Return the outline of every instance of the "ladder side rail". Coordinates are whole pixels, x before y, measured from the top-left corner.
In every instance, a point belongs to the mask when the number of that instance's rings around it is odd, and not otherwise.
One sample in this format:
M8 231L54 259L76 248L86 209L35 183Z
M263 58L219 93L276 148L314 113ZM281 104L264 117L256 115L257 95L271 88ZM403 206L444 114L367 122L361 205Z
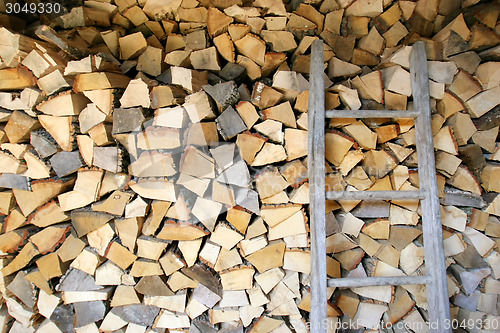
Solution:
M450 310L442 233L442 228L439 199L436 175L433 138L432 134L429 85L426 50L423 42L419 41L413 45L410 57L410 70L414 104L414 108L422 113L415 120L420 188L427 193L426 198L421 201L422 211L422 221L424 238L425 268L430 280L427 286L430 332L451 333L451 328L446 329L447 323L450 327Z
M325 205L326 201L325 182L325 117L324 68L324 48L322 40L316 40L312 45L310 68L310 85L308 108L309 119L308 124L308 163L310 206L309 205L311 223L310 227L311 243L311 263L310 286L311 292L310 333L326 333L325 323L327 318L327 287L326 264L326 242L325 219L326 212Z

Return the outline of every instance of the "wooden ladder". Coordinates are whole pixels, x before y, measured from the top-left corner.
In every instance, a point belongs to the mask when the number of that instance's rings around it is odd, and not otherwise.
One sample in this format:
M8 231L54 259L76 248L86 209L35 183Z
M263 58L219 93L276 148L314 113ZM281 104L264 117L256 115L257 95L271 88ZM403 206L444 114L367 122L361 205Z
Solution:
M311 246L311 292L310 331L315 333L326 332L325 324L327 319L327 287L347 288L373 286L425 284L427 288L430 332L451 333L450 312L445 261L442 239L441 219L436 174L429 94L427 61L424 42L417 42L413 46L410 58L410 69L414 106L414 110L333 110L325 111L324 78L324 51L322 41L318 40L313 43L310 70L309 113L308 161L310 196ZM424 247L426 275L418 276L347 278L330 279L327 284L326 263L325 202L327 200L367 200L371 201L417 199L421 200L423 234L425 243ZM413 118L415 121L420 187L418 191L325 191L325 118Z

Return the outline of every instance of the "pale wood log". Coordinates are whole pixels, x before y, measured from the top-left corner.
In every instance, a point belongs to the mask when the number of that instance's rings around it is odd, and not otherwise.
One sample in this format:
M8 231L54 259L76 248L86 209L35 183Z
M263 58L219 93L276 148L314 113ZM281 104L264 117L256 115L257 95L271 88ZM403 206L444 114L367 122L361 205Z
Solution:
M497 126L485 131L477 131L472 137L473 142L478 145L485 150L491 153L495 153L495 142L496 138L498 135L499 127Z
M209 47L211 48L206 48L202 50L193 51L190 55L190 61L194 69L201 70L208 70L217 71L221 70L218 59L216 47Z
M214 38L213 41L216 48L220 55L226 60L232 63L236 62L235 61L235 48L233 43L228 33L223 33Z
M435 148L449 153L453 155L458 155L458 146L452 131L451 127L445 125L434 137L434 146Z
M228 32L233 42L242 38L247 34L249 33L251 29L248 25L242 24L230 24L228 28Z
M287 58L286 54L282 52L277 53L275 52L269 52L265 54L265 62L263 67L262 68L262 74L263 76L267 76L271 75L274 70L275 70L285 62Z
M242 259L237 249L235 248L229 251L222 248L218 247L219 252L214 266L214 270L218 272L222 271L222 270L230 268L243 263ZM217 252L217 248L212 248L214 254Z
M244 266L242 267L234 268L220 273L221 279L221 283L224 290L238 290L251 289L253 283L253 279L255 271L252 267Z
M317 11L312 5L303 3L299 5L297 9L294 12L294 13L303 17L316 24L317 28L317 34L319 34L323 31L324 15Z
M146 50L147 46L147 42L142 33L139 32L132 34L119 38L118 41L120 49L120 58L124 60L135 59ZM140 10L137 6L136 9Z
M285 243L278 241L274 241L269 243L269 245L262 249L253 253L245 258L261 273L273 268L280 267L283 265L283 258L285 250Z
M262 149L255 157L251 165L254 166L261 166L266 165L285 160L288 157L284 149L281 145L276 145L268 142L264 144Z
M129 83L130 79L124 75L115 73L107 72L100 72L98 73L88 73L78 74L75 78L73 88L75 92L81 92L89 90L97 90L115 88L120 88L125 89Z
M27 216L37 209L37 208L46 203L60 194L68 190L73 184L71 181L67 182L50 180L45 180L32 184L31 191L15 189L12 190L17 203L23 215Z
M482 91L480 83L475 80L471 75L464 71L460 70L454 79L453 84L449 87L449 91L456 95L458 98L464 102L468 100Z
M393 157L386 152L381 150L370 150L365 154L365 158L362 163L363 164L363 168L368 175L373 176L377 178L382 178L397 166L396 162Z
M252 80L256 80L262 76L262 70L259 65L258 65L251 59L241 55L236 56L236 63L241 66L245 67L246 73L249 79Z
M361 102L359 98L358 91L355 89L351 89L343 85L337 85L332 88L333 92L334 92L338 93L340 98L342 102L348 109L353 110L359 110L361 107Z
M292 13L289 19L287 24L286 29L294 34L294 36L300 39L307 35L312 35L317 29L317 25L309 20L303 17L296 14Z
M248 132L243 133L239 134L238 133L236 143L238 147L242 157L248 164L251 164L255 158L256 155L260 150L266 141L266 139L261 136L256 134L252 134Z
M35 86L36 82L36 79L30 71L23 67L16 67L14 68L0 69L0 89L5 90L16 90Z
M251 214L242 209L236 207L228 210L226 220L231 223L231 225L237 229L240 233L245 234L248 226L250 222Z
M345 127L344 130L351 136L365 149L375 149L377 141L377 134L373 132L361 121L356 122L351 124Z
M30 136L30 132L39 128L40 128L40 123L35 119L25 113L21 111L14 111L11 115L4 129L6 135L10 143L18 143L25 142L29 141Z
M172 221L167 221L157 237L162 239L169 240L194 240L203 237L208 233L200 228L190 224L184 223L176 223Z
M375 100L377 102L382 104L384 101L384 92L383 87L382 76L380 71L377 71L358 77L357 77L352 80L353 85L358 89L360 94L362 98Z
M265 42L260 39L256 36L252 34L246 34L243 38L239 39L234 42L237 50L239 52L243 55L247 57L262 67L264 65L265 47Z
M70 234L62 245L56 252L62 262L67 262L77 257L82 251L85 247L85 243L78 238L77 238Z
M286 31L277 31L265 30L261 32L263 38L265 42L271 44L272 48L271 47L272 51L277 52L284 52L291 51L297 47L296 41L295 43L294 37L290 32Z
M138 257L128 250L123 246L116 242L112 242L106 251L105 256L108 259L124 270L130 266Z
M289 102L283 103L262 111L264 121L265 119L271 119L282 122L286 126L296 128L296 124L294 114Z
M37 84L42 90L46 95L50 95L70 86L69 82L64 78L62 73L58 69L40 78L37 82Z
M255 129L260 133L264 135L273 141L279 143L283 143L284 138L284 134L282 130L282 128L283 124L279 122L274 120L268 119L254 126Z
M406 96L410 96L412 91L411 87L410 78L410 74L401 67L399 66L392 66L392 67L382 70L382 78L384 82L385 88L393 92L401 94Z
M241 241L238 245L244 256L247 256L265 247L268 243L266 239L263 235L259 236L258 236L251 239L246 239Z
M94 141L95 145L100 146L110 145L113 141L112 134L112 126L111 124L102 122L91 128L88 132L90 138Z
M335 165L340 165L344 157L352 146L353 146L354 142L348 138L343 136L339 133L334 132L332 133L326 133L325 137L326 141L326 159L331 163Z
M215 37L227 31L229 25L233 22L233 18L229 17L216 8L209 8L207 18L207 30L211 37Z
M470 113L472 117L476 118L480 117L493 108L498 105L498 100L494 97L497 96L500 90L497 85L497 87L490 89L480 93L468 100L465 104L469 113Z
M306 233L305 219L304 215L300 210L278 224L274 226L269 228L269 240L273 240L290 236L302 234Z

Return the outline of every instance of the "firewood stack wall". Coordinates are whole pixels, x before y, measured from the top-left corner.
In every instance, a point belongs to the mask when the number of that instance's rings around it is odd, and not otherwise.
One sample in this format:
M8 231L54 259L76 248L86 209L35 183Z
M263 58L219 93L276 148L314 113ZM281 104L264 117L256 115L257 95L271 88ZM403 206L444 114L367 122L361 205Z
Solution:
M310 306L310 252L308 206L307 146L310 46L315 39L324 40L326 109L382 109L405 110L412 108L409 57L413 43L423 39L427 49L432 118L451 311L458 332L498 332L500 324L500 195L500 147L498 137L500 122L500 2L471 0L315 0L285 3L281 0L136 0L75 0L67 13L52 19L42 14L36 23L0 13L0 214L0 332L307 332ZM373 202L327 201L327 278L425 274L421 213L418 201ZM326 190L414 190L419 187L414 122L408 119L334 119L326 125ZM355 322L359 332L376 332L381 322L426 333L427 293L422 286L329 289L328 313L330 326ZM383 332L410 332L394 328Z

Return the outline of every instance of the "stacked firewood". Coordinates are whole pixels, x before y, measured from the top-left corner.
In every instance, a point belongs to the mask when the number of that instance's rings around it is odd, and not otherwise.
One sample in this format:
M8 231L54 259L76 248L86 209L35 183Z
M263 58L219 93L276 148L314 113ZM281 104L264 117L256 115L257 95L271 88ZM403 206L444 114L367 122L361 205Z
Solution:
M9 332L274 332L307 332L310 297L309 185L307 168L308 106L310 46L317 39L324 41L326 109L412 109L409 57L414 41L423 40L427 49L431 108L451 311L458 332L499 332L500 258L500 146L498 138L500 122L500 3L474 0L316 0L285 3L281 0L173 0L87 0L52 20L42 14L38 23L30 25L16 17L0 13L0 211L2 215L0 238L0 333ZM327 278L418 275L425 274L420 202L401 200L389 202L327 201ZM419 185L414 123L411 119L333 119L326 124L326 190L351 191L416 190ZM328 327L357 327L357 332L377 332L381 324L392 326L383 332L428 332L426 287L414 286L328 289Z

